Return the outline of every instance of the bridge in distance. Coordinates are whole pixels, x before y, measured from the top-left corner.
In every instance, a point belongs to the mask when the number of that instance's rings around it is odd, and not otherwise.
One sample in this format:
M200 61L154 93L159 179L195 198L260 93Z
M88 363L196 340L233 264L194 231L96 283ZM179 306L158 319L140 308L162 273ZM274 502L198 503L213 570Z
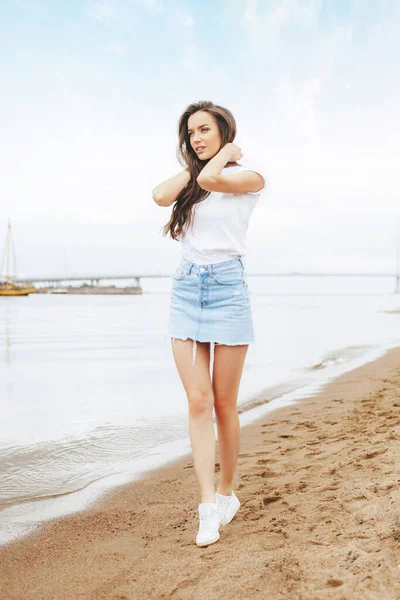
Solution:
M16 279L16 283L44 283L51 284L64 283L76 281L88 281L93 285L98 285L99 281L110 280L134 280L136 285L140 286L140 279L149 278L170 278L172 274L149 273L137 274L125 274L110 275L88 274L61 276L56 276L52 275L26 278L21 277ZM369 273L345 272L303 272L294 271L290 272L266 272L262 273L258 272L247 272L247 277L391 277L395 278L396 282L395 292L400 293L400 273L388 272Z

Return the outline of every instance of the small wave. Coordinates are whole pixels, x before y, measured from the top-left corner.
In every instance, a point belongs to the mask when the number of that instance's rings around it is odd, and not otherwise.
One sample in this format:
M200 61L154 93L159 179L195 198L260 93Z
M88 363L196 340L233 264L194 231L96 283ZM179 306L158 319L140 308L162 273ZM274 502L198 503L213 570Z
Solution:
M237 412L240 414L252 409L261 405L266 404L274 400L279 398L285 394L293 392L297 390L300 386L300 382L294 382L292 383L280 384L273 386L268 387L263 389L260 393L252 397L244 403L239 405Z
M360 357L367 351L375 347L372 345L366 345L364 346L348 346L337 351L331 353L325 356L320 362L316 364L306 368L307 371L314 371L341 364L346 363L356 358Z

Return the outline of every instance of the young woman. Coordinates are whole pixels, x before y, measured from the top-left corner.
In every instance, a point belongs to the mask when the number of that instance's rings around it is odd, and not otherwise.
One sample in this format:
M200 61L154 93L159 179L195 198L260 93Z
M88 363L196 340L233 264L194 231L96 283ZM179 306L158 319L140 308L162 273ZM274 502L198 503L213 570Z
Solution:
M188 399L189 411L189 431L196 475L200 486L201 502L198 507L200 521L196 541L197 546L205 546L220 540L219 526L230 522L241 505L232 487L240 444L240 424L237 411L237 396L248 344L255 342L249 291L242 257L246 251L246 234L250 216L266 184L265 178L260 171L237 163L243 156L240 148L232 142L236 135L236 122L230 110L205 100L188 106L179 119L178 130L179 139L177 157L184 170L153 188L153 199L160 206L173 206L169 222L164 226L163 234L181 242L181 259L173 275L169 322L174 360ZM220 472L220 480L216 493L214 487L215 437L212 419L213 407L216 415ZM210 377L210 363L213 367Z

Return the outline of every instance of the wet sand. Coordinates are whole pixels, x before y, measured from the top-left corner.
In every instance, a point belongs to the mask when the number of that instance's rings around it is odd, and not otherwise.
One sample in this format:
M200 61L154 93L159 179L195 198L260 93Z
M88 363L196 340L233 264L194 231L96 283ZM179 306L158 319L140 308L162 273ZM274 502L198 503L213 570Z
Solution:
M223 599L356 600L394 600L400 597L400 348L395 348L379 359L338 377L320 392L293 405L281 408L242 429L241 447L234 488L241 502L241 508L231 523L222 527L220 541L204 549L194 545L198 525L197 506L200 499L191 455L152 472L144 478L113 489L85 511L44 523L41 528L28 536L0 548L0 599L5 600L74 600L134 600L163 598L205 600ZM218 480L218 461L216 467L216 484Z

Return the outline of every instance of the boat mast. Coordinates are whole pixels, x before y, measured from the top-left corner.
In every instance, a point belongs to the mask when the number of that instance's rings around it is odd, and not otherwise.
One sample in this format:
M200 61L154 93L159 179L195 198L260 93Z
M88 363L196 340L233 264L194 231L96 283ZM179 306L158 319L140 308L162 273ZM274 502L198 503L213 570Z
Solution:
M13 246L10 220L9 218L8 222L6 242L5 243L2 259L0 275L0 278L8 284L12 279L11 270L11 265L10 260L11 248L13 251L13 258L15 264L16 262L15 255L15 251ZM5 277L3 273L4 265L6 270ZM16 267L14 263L14 268Z
M9 269L9 254L10 234L11 225L10 227L10 221L8 221L7 238L7 252L6 271L6 283L8 283Z

